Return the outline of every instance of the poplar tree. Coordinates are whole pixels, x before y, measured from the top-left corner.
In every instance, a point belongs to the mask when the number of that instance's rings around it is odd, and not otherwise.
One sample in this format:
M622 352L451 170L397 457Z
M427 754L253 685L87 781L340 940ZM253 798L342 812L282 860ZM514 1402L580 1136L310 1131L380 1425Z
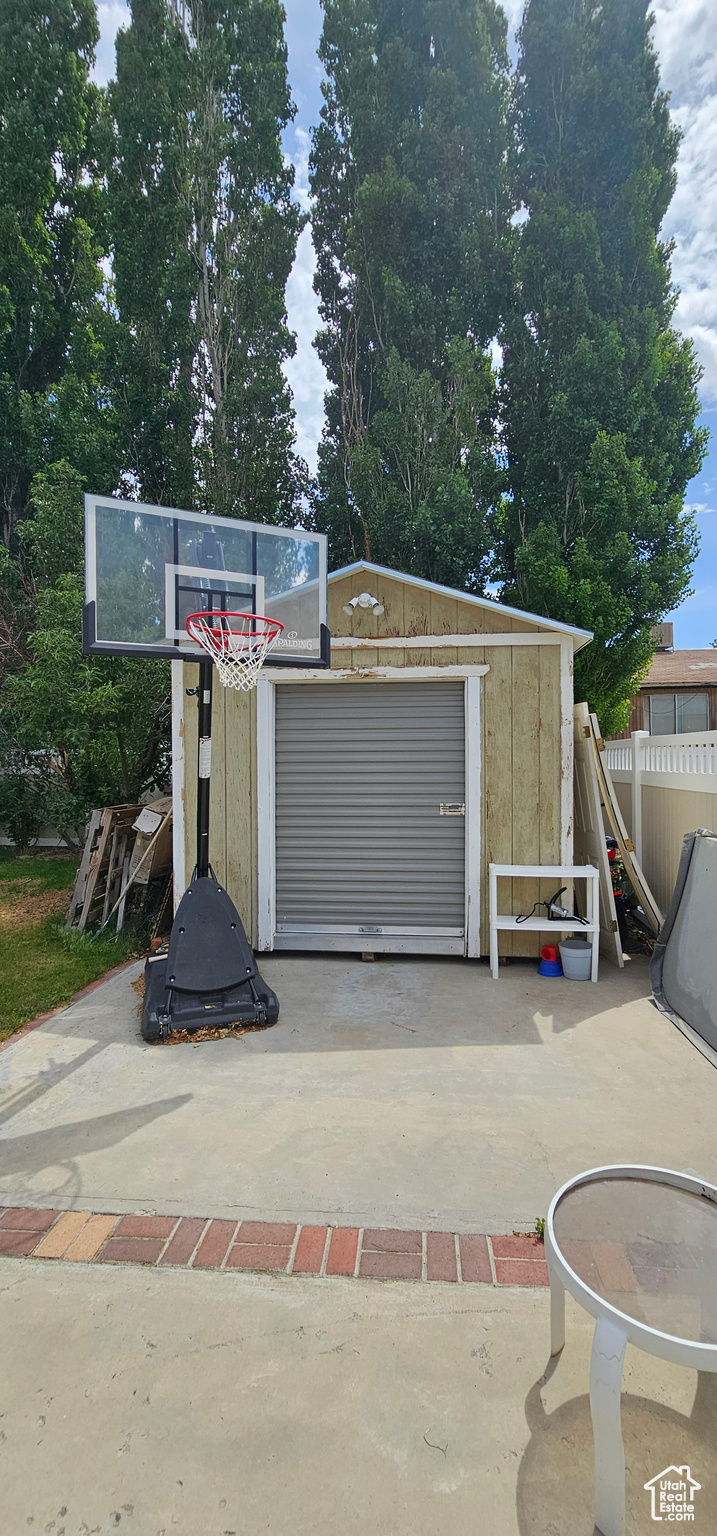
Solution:
M498 533L506 600L542 614L594 630L595 640L576 657L576 696L587 697L607 734L624 723L627 700L652 651L650 629L687 595L696 546L695 524L682 512L686 485L702 464L706 434L697 426L699 369L692 348L671 326L676 297L670 274L671 245L659 233L674 190L679 137L660 86L646 0L529 0L522 25L514 101L517 190L528 215L519 232L513 300L504 328L503 404L509 491Z
M122 395L138 485L148 497L268 522L294 522L306 472L294 454L294 416L282 365L296 345L286 320L285 288L304 217L291 197L293 170L281 156L281 133L293 115L287 77L283 8L275 0L133 0L131 25L118 41L118 77L111 93L117 145L110 186L119 317L125 337Z
M362 556L472 591L483 588L489 551L487 512L500 490L500 476L493 449L497 394L487 346L495 334L506 290L506 228L510 210L506 162L507 23L492 0L325 0L320 56L327 74L320 125L315 129L311 160L312 216L322 328L316 344L330 380L313 513L318 527L329 533L333 565Z
M0 16L0 516L4 545L13 545L17 523L25 516L32 474L65 454L102 489L108 489L117 468L113 445L113 414L102 371L109 319L101 301L103 278L100 263L107 250L98 159L102 126L101 94L89 79L98 32L94 0L4 0Z
M193 441L197 422L194 376L196 290L189 251L189 223L186 207L188 172L189 54L185 32L164 0L133 0L131 25L117 34L117 75L108 88L115 133L109 176L110 227L116 304L120 321L116 361L116 395L124 462L145 501L170 506L194 505Z
M285 289L304 219L291 197L294 168L283 160L280 135L294 114L288 87L283 7L274 0L193 0L191 22L197 46L192 54L194 112L190 137L187 208L191 223L190 252L197 283L198 375L201 399L198 465L201 503L206 509L278 524L295 521L304 476L293 452L294 416L281 364L296 348L286 320Z

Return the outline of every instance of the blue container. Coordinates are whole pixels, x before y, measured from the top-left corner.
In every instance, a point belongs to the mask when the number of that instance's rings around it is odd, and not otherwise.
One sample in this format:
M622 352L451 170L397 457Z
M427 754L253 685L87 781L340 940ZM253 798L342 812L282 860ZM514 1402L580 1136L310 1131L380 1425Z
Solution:
M559 977L563 975L563 970L560 961L548 961L541 959L538 969L538 975L545 977Z

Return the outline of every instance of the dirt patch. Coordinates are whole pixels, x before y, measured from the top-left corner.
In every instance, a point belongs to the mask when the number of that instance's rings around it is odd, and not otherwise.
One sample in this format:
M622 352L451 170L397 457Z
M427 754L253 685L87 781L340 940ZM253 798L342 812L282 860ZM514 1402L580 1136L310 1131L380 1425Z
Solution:
M67 890L52 890L31 892L21 889L16 896L9 890L4 890L0 896L0 931L18 931L38 926L47 918L58 913L66 913L69 905L69 894ZM12 887L24 887L33 882L22 880L12 882Z

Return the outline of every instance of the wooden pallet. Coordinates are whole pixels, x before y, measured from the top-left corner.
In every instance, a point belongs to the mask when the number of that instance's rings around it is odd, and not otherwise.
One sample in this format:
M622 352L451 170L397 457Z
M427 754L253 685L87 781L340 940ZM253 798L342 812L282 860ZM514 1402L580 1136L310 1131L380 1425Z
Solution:
M113 901L119 893L125 858L135 839L133 823L143 808L139 805L128 805L92 811L87 836L65 926L85 929L93 915L100 923L106 919Z

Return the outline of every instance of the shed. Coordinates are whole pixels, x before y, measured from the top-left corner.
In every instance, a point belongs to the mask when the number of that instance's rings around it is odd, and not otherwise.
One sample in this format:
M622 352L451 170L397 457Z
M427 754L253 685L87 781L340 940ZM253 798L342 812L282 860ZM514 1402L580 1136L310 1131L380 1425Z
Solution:
M210 860L237 907L258 950L350 950L478 956L488 954L488 863L573 863L573 653L592 638L588 632L363 561L333 572L328 579L328 620L332 638L331 668L322 671L264 667L256 693L246 694L214 687ZM195 664L173 662L173 742L176 897L186 888L195 860L197 713L185 691L198 683ZM535 955L537 934L502 934L503 954ZM513 882L513 911L526 910L539 895L536 881Z

